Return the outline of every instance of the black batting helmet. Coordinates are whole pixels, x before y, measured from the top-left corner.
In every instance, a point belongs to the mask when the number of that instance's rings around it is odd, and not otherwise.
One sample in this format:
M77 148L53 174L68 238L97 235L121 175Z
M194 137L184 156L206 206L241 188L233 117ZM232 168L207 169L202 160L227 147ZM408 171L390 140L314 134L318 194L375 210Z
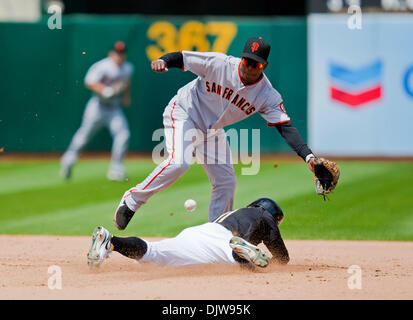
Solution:
M263 209L269 212L274 217L277 222L277 225L280 225L284 217L282 210L278 204L276 202L269 198L259 198L247 206L248 207L258 207Z

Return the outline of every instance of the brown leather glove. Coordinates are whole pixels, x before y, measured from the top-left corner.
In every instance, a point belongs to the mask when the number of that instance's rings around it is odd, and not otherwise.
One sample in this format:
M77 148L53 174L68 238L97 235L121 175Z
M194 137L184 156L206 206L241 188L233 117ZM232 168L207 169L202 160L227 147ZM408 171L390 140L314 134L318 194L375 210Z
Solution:
M337 185L339 179L340 173L339 169L336 163L326 159L322 158L314 158L314 172L315 176L314 179L315 187L317 194L322 195L325 201L327 199L326 194L327 194L334 190Z

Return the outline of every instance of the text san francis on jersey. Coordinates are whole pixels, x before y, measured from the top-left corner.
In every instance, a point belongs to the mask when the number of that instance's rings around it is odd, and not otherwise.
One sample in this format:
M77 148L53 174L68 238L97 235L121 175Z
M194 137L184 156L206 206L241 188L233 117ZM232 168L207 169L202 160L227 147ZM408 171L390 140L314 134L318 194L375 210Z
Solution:
M218 304L214 305L208 304L207 305L198 307L194 306L175 306L169 303L169 306L162 307L162 315L187 315L191 318L196 314L194 313L199 313L212 316L225 315L249 315L251 314L249 309L251 305L241 305L243 304L235 305L222 305Z

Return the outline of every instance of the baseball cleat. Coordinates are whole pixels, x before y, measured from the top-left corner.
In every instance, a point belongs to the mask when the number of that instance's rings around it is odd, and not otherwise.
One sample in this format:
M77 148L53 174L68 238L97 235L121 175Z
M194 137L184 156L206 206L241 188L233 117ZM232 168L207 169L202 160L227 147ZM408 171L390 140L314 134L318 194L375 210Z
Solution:
M130 209L127 205L125 201L123 201L119 206L116 211L113 220L115 225L119 230L123 230L125 229L132 218L135 212Z
M263 250L256 246L239 237L234 236L231 239L229 244L236 254L237 254L242 258L252 262L255 265L261 267L266 267L269 262L269 258L267 254Z
M71 176L71 172L72 166L62 165L60 172L60 176L64 179L67 180L69 180Z
M107 176L108 180L113 181L119 181L123 182L128 180L128 179L125 173L121 172L108 171Z
M87 255L88 259L88 265L91 267L99 266L108 256L111 252L110 245L111 247L111 239L112 237L108 230L107 230L101 226L96 227L92 235L92 242L89 251Z

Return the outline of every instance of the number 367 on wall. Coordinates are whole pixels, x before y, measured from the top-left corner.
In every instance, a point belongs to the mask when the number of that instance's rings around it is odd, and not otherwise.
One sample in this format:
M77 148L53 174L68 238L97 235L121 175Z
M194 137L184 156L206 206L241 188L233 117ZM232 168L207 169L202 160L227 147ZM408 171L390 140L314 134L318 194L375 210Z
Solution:
M183 24L178 31L176 26L167 21L158 21L149 26L147 31L147 35L149 39L157 43L150 45L146 48L146 53L149 60L155 60L167 53L183 50L193 50L203 52L209 51L226 53L237 32L237 27L235 23L229 22L221 22L215 21L204 23L197 21L189 21ZM210 42L210 38L215 40Z

